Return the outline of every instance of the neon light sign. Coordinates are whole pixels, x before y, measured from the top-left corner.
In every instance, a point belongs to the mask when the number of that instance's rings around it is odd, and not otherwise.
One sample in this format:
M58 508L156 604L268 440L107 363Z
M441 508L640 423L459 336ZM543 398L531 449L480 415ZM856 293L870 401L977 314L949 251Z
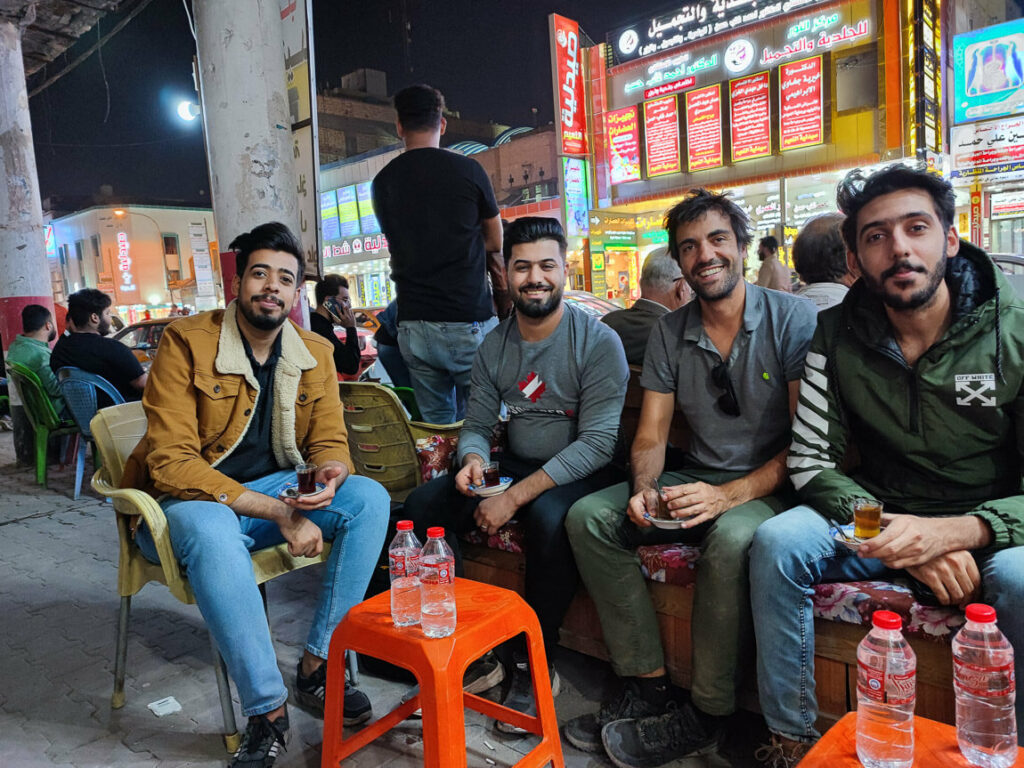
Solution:
M129 242L126 233L118 231L117 235L119 267L122 281L121 290L126 291L133 291L137 290L131 270L132 260L129 255Z

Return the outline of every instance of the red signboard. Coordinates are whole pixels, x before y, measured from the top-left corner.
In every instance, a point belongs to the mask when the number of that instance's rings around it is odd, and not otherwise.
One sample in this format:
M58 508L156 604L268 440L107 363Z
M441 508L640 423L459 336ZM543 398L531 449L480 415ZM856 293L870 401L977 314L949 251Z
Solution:
M710 86L685 93L686 107L688 169L691 172L723 166L722 120L720 88L718 83Z
M769 72L763 72L746 77L732 80L729 84L730 104L731 154L732 162L736 162L771 155L770 91Z
M612 185L641 179L639 141L638 111L636 106L632 106L606 113L606 133L608 145L609 171Z
M559 121L562 154L575 155L587 155L586 119L583 75L581 67L583 52L580 45L578 23L556 14L551 14L554 46L556 115Z
M644 99L651 99L680 92L694 85L696 81L695 76L690 76L671 82L657 85L644 91Z
M783 151L822 144L824 140L822 57L818 56L779 65L780 113L780 149Z
M674 173L681 172L679 124L677 96L671 96L644 103L644 121L645 125L647 174L648 178Z

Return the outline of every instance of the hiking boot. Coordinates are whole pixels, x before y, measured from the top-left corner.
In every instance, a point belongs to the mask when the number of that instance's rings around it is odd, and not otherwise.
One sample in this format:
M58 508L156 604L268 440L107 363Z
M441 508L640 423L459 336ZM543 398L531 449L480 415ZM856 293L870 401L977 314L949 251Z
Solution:
M301 675L301 660L297 667L296 680L294 688L295 700L302 707L320 718L324 716L326 689L326 681L327 663L322 664L308 678ZM372 706L366 694L350 683L346 677L344 688L343 723L347 726L354 726L369 720L372 715Z
M635 719L663 714L666 710L664 706L659 706L641 697L635 678L627 678L623 687L618 696L603 702L598 712L581 715L567 722L563 729L565 737L573 746L582 751L598 753L603 752L602 730L604 726L613 721L625 719Z
M505 677L504 668L493 651L489 651L468 666L464 675L463 688L464 693L479 694L489 690L503 681ZM408 690L401 698L400 703L403 704L419 694L420 688L418 684ZM422 718L422 711L418 709L409 715L409 718Z
M536 702L533 693L532 678L527 661L515 661L511 673L511 684L505 697L501 703L504 706L532 716L537 716ZM495 726L500 732L508 734L523 734L528 732L512 724L497 720ZM557 696L560 690L560 679L554 667L549 662L549 673L552 697Z
M620 768L659 768L683 757L705 755L716 751L721 732L707 733L692 706L688 704L680 706L672 702L666 714L633 720L618 720L605 725L602 731L602 739L606 753L613 763Z
M761 746L754 752L754 758L760 762L767 768L795 768L802 759L813 746L813 742L800 742L772 733L769 743Z
M279 718L271 722L264 714L250 717L239 747L229 764L229 768L268 768L274 764L280 751L284 751L288 738L289 723L286 710Z

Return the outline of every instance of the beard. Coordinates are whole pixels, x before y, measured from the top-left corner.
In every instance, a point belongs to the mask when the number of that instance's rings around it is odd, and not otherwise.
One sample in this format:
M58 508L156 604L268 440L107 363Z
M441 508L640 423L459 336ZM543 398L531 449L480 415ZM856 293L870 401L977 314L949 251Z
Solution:
M731 265L720 261L712 264L720 264L725 267L725 279L716 285L710 286L699 284L697 280L689 275L685 275L686 282L698 298L706 302L714 302L727 298L733 291L740 280L740 272L736 268L735 263ZM705 268L710 265L705 264L700 267Z
M284 312L277 316L264 314L260 309L255 308L256 302L269 298L276 302L283 310L285 304L279 299L262 295L255 295L248 301L239 301L239 310L253 328L264 331L271 331L281 327L288 318L288 314Z
M948 245L944 241L942 257L930 273L926 268L912 265L906 258L882 272L876 279L861 268L861 276L871 293L879 297L886 306L895 310L913 310L927 305L932 301L937 290L945 275L948 253ZM900 295L887 292L885 288L885 282L899 271L907 269L921 273L928 278L924 286L906 298Z
M47 343L52 343L57 337L57 333L56 329L52 329L54 330L51 330L48 336Z
M561 303L564 290L562 286L550 288L548 296L543 299L526 299L523 295L524 291L543 289L548 290L548 285L530 284L524 286L517 291L513 301L516 311L527 317L538 319L546 317L555 311Z
M99 325L97 331L100 336L107 336L111 329L111 321L101 320Z

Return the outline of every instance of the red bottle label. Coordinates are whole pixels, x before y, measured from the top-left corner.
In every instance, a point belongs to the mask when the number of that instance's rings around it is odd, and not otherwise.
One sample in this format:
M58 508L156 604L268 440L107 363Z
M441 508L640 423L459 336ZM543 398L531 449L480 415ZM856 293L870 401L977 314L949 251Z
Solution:
M859 674L857 687L862 696L877 702L895 705L913 704L916 697L916 678L915 671L911 671L901 674L887 674L883 671L869 667L858 659Z
M426 563L421 566L425 569L429 568L437 572L436 578L428 578L428 582L432 584L452 584L454 581L454 570L452 561L442 561L444 562Z
M968 663L954 657L954 680L956 685L969 694L981 697L999 697L1015 693L1015 675L1013 663L997 667L985 667Z
M417 574L419 567L419 557L415 556L409 556L398 554L389 554L389 563L390 571L393 577L398 578Z

